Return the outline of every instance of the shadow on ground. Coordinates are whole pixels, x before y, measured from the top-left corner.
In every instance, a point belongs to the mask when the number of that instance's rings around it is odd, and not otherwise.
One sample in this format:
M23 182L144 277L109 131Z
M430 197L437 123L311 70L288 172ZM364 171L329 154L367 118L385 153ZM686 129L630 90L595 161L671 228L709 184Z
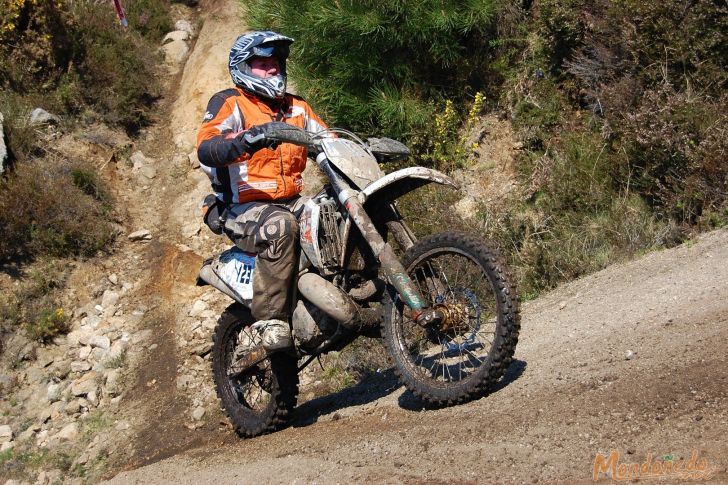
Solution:
M398 380L392 368L368 375L357 384L337 392L305 402L296 408L292 427L302 427L310 425L318 421L319 417L334 413L339 410L349 407L370 403L390 394L400 387Z
M504 375L497 383L484 397L495 393L504 388L522 376L526 369L527 365L525 361L514 359ZM400 396L398 401L401 408L412 411L419 411L423 409L437 409L448 406L435 406L422 400L413 394L411 391L407 390Z
M392 368L381 372L367 376L356 385L328 395L305 402L296 408L293 421L291 423L291 427L305 427L317 422L320 417L331 414L346 408L370 403L388 395L402 387ZM520 360L514 360L502 378L488 394L496 393L521 377L526 370L527 362ZM416 411L438 408L423 401L409 391L405 391L398 399L399 406L405 410Z

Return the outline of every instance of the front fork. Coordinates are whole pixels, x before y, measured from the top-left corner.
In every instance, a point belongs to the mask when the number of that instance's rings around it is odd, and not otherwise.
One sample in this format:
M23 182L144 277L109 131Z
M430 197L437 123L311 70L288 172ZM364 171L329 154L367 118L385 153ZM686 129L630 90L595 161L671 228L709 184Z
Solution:
M353 221L371 248L375 257L380 263L382 269L390 283L394 286L404 303L412 310L411 315L418 325L426 326L439 324L443 320L444 316L441 311L428 307L418 288L408 276L405 269L389 245L384 241L366 212L359 198L359 192L351 188L347 182L332 166L323 153L317 159L317 163L327 176L340 202L344 205Z

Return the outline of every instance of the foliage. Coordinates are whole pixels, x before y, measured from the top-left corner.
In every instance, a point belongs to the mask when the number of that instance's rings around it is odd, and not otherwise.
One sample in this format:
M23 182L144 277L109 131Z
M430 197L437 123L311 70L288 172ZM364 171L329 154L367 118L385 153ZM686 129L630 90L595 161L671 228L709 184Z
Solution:
M109 205L98 182L91 176L92 172L82 164L50 157L17 164L14 174L0 182L0 225L4 234L0 242L0 258L15 257L90 255L108 246L114 238L114 231L109 220ZM63 197L63 203L59 203L59 197Z
M165 34L173 30L172 21L170 15L170 4L169 0L125 0L123 3L127 19L131 30L139 33L151 42L160 42Z
M448 98L459 104L464 100L463 93L479 90L486 85L493 73L488 70L489 60L495 56L497 49L490 43L497 31L496 20L505 3L496 0L454 1L429 0L416 2L358 0L333 3L321 0L294 1L290 0L263 1L255 0L246 4L249 24L255 28L277 30L296 38L291 57L291 71L299 91L324 112L325 118L333 124L346 126L356 131L409 139L432 124L437 102Z
M154 72L156 49L152 47L171 24L167 0L138 0L129 4L131 28L126 30L120 26L110 5L83 0L79 2L67 0L6 0L10 7L0 13L0 87L32 100L46 109L59 113L76 113L87 107L96 111L104 120L121 124L132 132L149 121L150 106L159 93L160 88Z
M457 168L464 168L467 163L470 151L478 148L478 143L469 141L470 134L477 122L484 105L485 95L480 91L475 94L474 99L468 110L465 120L461 122L461 115L455 111L453 100L446 100L444 110L434 115L434 134L430 137L429 143L417 143L421 152L414 157L426 164L430 163L438 169L449 172Z
M68 316L62 308L46 309L42 311L37 320L26 322L25 327L27 333L30 339L45 343L49 342L56 336L69 332L69 320Z
M11 331L21 326L25 329L30 339L45 343L51 341L55 336L66 333L69 329L69 317L63 309L60 300L60 294L65 285L65 281L67 273L65 264L52 260L41 260L34 264L14 288L0 296L0 330L4 327Z
M30 106L24 98L8 91L9 92L0 92L0 111L4 116L3 130L6 136L8 153L11 161L28 159L32 156L41 154L42 152L39 147L39 139L36 127L31 125L28 114L31 110Z
M512 199L509 210L498 212L485 207L482 214L487 233L507 248L526 293L533 293L652 248L668 246L684 240L692 230L723 225L728 207L728 178L725 104L728 10L724 3L699 0L690 4L673 0L658 3L629 0L587 2L583 0L544 0L533 5L521 32L526 41L519 62L512 63L499 99L509 109L523 148L518 165L523 191Z

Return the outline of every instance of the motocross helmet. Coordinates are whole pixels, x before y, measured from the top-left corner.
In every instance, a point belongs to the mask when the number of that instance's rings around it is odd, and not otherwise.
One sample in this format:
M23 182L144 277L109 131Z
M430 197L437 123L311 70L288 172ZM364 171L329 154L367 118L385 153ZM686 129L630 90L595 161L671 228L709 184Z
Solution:
M286 62L289 52L289 47L293 39L271 31L255 31L238 36L231 49L229 59L229 71L235 85L243 89L266 98L279 99L285 95L286 89ZM266 78L261 78L252 74L248 62L254 57L272 57L277 57L279 64L279 74Z

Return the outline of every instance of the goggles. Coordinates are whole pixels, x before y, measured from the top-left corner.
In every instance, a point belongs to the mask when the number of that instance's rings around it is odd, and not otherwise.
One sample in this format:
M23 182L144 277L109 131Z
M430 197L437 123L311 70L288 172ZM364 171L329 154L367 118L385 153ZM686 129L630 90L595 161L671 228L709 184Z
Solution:
M261 57L267 57L276 56L281 60L285 60L289 54L289 44L282 42L274 44L264 45L253 47L252 51L254 56Z

